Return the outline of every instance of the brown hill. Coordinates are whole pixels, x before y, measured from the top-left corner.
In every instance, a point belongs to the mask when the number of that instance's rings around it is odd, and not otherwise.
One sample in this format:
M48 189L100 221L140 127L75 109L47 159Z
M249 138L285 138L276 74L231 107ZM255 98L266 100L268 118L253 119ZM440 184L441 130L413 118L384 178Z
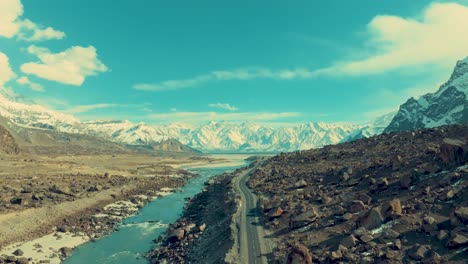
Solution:
M320 149L278 155L270 160L254 173L249 182L250 187L263 198L260 206L263 213L262 224L272 232L271 237L279 243L274 255L275 263L308 263L309 254L318 263L407 263L421 261L425 263L466 263L468 242L468 166L464 166L468 160L468 126L455 125L431 129L424 129L410 132L392 133Z
M5 127L1 126L0 127L0 153L11 154L18 154L19 152L19 148L14 138L11 134Z

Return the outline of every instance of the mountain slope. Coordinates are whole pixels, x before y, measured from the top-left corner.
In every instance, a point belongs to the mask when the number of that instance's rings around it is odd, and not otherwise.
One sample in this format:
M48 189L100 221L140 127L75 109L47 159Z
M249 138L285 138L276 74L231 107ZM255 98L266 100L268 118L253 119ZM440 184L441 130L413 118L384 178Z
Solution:
M349 135L342 140L341 139L341 143L348 142L363 138L368 138L382 133L390 123L394 117L396 113L397 112L392 112L390 113L379 117L371 123L360 128L354 131Z
M30 102L20 102L15 94L9 95L3 91L4 95L0 94L0 115L4 120L2 121L20 142L23 148L35 148L48 149L38 151L51 152L54 146L58 150L63 143L72 144L76 150L83 148L89 149L95 151L100 151L108 148L110 152L123 151L123 145L127 145L148 146L145 148L139 148L146 151L153 150L172 152L186 152L197 153L197 151L183 145L172 137L164 134L155 128L142 123L137 124L126 121L106 121L82 122L74 116L64 114ZM38 152L37 150L31 152Z
M0 127L0 153L13 154L18 154L19 152L19 148L14 138L11 134L5 127L1 126Z
M385 130L385 132L401 131L410 130L418 128L428 128L452 124L462 124L468 122L468 57L463 60L458 61L452 74L448 82L442 85L437 92L427 94L417 99L411 98L402 105L392 121Z

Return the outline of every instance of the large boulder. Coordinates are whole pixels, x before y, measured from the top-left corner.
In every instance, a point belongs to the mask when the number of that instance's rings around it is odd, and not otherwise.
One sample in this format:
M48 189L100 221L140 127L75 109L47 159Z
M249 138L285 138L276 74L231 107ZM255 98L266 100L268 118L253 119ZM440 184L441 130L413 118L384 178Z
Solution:
M306 212L302 213L291 218L290 227L293 229L301 228L306 226L316 221L316 220L319 216L319 215L315 208L312 208Z
M387 202L383 203L382 205L382 209L381 213L384 218L384 220L391 220L396 218L402 215L402 210L401 201L398 199L394 199L394 200Z
M461 165L465 164L468 160L468 145L464 141L457 139L445 138L440 146L440 152L439 156L442 161L447 164L452 165Z
M367 230L371 230L377 228L383 224L384 223L384 219L381 213L381 211L379 207L375 207L370 210L358 220L358 225L367 229Z
M290 254L288 256L287 263L290 264L312 264L313 262L313 258L307 247L301 244L296 244L292 246Z
M457 208L454 213L457 218L464 224L467 225L468 223L468 207L459 207L461 208Z

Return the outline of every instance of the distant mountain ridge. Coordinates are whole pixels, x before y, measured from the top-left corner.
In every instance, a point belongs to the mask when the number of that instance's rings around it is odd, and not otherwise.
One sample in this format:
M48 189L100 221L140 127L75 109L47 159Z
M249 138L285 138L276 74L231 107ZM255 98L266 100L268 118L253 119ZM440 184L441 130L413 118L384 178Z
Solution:
M83 122L71 115L64 114L30 102L24 103L8 97L0 94L0 115L8 119L16 125L21 127L92 136L125 145L164 151L188 152L196 152L195 150L213 153L233 153L286 152L309 149L375 135L381 133L383 129L381 122L375 121L368 124L360 125L349 123L325 123L321 122L298 124L288 126L278 127L248 122L240 123L218 122L211 122L196 126L188 124L178 123L166 125L153 126L143 123L134 123L126 120L102 121L89 121Z
M444 84L434 93L429 93L420 97L419 99L411 98L401 105L398 112L384 132L405 131L420 128L428 128L453 124L462 124L468 122L468 57L463 60L457 62L454 70L449 80Z

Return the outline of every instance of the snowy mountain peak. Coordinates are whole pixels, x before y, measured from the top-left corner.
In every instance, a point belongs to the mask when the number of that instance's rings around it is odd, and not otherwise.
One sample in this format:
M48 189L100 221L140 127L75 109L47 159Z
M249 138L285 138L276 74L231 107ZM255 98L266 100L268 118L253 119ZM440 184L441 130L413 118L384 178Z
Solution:
M399 111L385 131L386 132L409 130L419 128L426 128L452 124L463 123L468 122L468 57L463 60L457 62L449 81L441 86L435 93L429 93L420 97L418 100L411 98L401 106Z

